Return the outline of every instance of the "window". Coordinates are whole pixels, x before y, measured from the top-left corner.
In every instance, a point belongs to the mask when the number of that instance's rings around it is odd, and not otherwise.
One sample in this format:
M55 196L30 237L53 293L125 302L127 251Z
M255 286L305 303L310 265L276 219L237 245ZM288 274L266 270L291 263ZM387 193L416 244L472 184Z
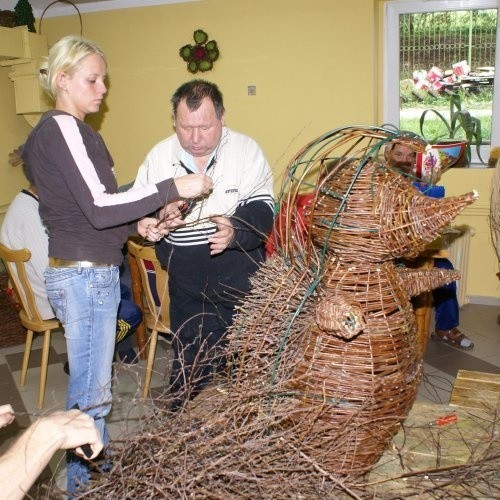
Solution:
M420 134L419 119L425 108L434 108L425 95L425 102L416 105L412 112L419 117L412 122L407 120L409 106L404 92L411 92L417 101L422 97L419 89L435 97L441 107L440 111L445 118L449 118L449 102L443 106L447 95L456 94L466 97L477 91L476 78L458 77L459 85L446 84L447 75L452 79L464 68L477 76L479 70L490 80L480 79L485 85L480 90L482 96L481 111L475 108L476 104L469 104L468 110L473 117L480 117L483 126L480 153L483 160L487 162L491 145L500 146L500 92L495 86L494 71L499 65L500 51L495 50L499 37L496 27L498 0L458 0L402 1L388 1L385 7L384 69L383 96L383 121L404 129L409 129ZM465 35L461 38L452 39L438 30L439 19L444 30L453 30L452 23L463 23ZM490 28L487 35L480 38L474 38L474 29L486 20ZM436 87L426 86L432 78L433 65L439 74ZM473 147L471 167L483 167ZM426 30L427 36L417 41L413 35L418 32L422 33ZM428 112L425 121L426 127L434 113ZM432 142L435 138L424 133L425 138ZM420 50L422 58L413 57ZM428 24L424 27L418 26L418 22ZM468 82L473 80L473 88Z

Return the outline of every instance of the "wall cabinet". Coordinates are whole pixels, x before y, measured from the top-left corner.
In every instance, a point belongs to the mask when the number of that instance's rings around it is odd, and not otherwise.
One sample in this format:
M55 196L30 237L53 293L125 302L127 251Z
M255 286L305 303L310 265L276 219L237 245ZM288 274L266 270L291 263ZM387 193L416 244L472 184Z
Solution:
M36 123L40 115L52 106L39 84L39 69L41 61L48 53L46 36L29 32L26 26L13 28L0 27L0 66L13 66L9 76L14 85L13 99L15 97L16 113L25 116L26 120L32 125Z

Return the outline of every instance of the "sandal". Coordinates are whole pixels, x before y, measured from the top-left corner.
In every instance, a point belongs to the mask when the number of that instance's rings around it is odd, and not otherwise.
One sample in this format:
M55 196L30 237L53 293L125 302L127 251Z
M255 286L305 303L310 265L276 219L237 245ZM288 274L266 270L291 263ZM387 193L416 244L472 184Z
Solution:
M474 346L473 342L455 327L449 330L438 330L430 335L432 339L446 343L454 347L464 350L472 350Z

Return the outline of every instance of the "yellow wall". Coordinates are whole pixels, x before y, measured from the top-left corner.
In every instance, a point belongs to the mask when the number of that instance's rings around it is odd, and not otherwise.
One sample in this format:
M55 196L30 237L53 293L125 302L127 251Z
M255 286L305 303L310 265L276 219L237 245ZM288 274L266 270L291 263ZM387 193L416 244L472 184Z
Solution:
M19 190L19 187L25 185L25 181L21 169L13 168L8 162L8 154L23 142L31 128L22 116L16 116L13 85L8 76L11 70L11 67L0 67L0 116L2 117L0 121L0 214L5 213L9 203Z
M102 122L101 131L115 159L120 181L132 179L145 154L154 143L172 132L169 98L179 84L193 77L178 54L180 46L192 42L193 30L202 27L218 43L221 55L211 72L196 75L215 81L223 91L227 113L226 119L229 126L254 137L260 144L277 172L294 153L309 140L332 128L353 123L373 123L375 117L373 82L375 66L373 45L374 29L372 0L354 0L348 3L325 0L251 0L206 0L197 2L97 13L83 16L84 35L99 42L109 58L110 89L106 102L108 109ZM43 28L50 44L66 33L67 18L50 18L43 21ZM257 85L257 94L254 98L247 95L247 85Z
M83 35L98 42L107 54L109 66L109 91L103 111L91 121L101 132L114 158L119 182L126 183L133 179L145 154L157 141L172 133L169 98L179 84L193 77L177 53L181 46L192 42L192 32L200 27L218 42L221 54L212 71L195 75L216 82L224 93L227 125L255 138L263 148L275 173L275 187L279 190L282 171L292 156L311 139L338 127L357 124L376 125L379 99L377 50L379 38L375 9L380 0L351 0L347 2L332 0L201 0L197 2L83 14ZM3 118L0 124L0 171L3 179L8 168L7 153L25 139L29 129L13 110L13 87L0 67L0 104ZM50 45L63 35L81 32L77 15L43 19L43 32ZM0 185L0 212L23 183L18 173L6 189ZM495 282L483 287L477 295L498 295ZM247 95L247 85L257 85L257 95L253 97ZM10 137L6 142L3 137L7 130Z

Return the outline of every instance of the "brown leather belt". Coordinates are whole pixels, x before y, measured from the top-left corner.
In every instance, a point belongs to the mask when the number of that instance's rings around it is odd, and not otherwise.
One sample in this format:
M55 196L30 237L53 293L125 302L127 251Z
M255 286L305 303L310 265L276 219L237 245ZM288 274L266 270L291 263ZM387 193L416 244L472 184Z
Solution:
M108 267L112 267L112 264L101 263L88 261L80 261L70 260L52 257L49 257L49 267L72 268L85 268Z

